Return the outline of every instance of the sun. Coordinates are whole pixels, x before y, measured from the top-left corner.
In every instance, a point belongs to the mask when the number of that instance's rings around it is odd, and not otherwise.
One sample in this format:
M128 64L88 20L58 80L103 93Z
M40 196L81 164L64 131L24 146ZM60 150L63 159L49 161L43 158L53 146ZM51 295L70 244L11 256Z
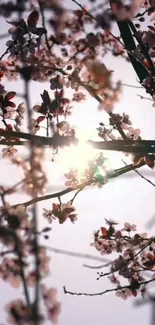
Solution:
M58 155L56 158L58 164L61 171L62 172L66 173L70 169L77 170L79 176L83 174L89 167L89 163L93 161L95 162L97 158L102 153L104 158L105 158L103 166L105 168L101 168L98 166L100 170L104 176L109 173L113 172L114 170L118 168L123 167L123 164L122 159L124 159L124 154L120 152L100 150L94 148L88 141L89 140L96 135L91 133L93 132L88 132L88 129L79 128L76 129L76 134L78 139L78 143L77 145L73 145L73 144L67 147L62 148L58 151Z
M87 168L88 164L91 160L95 159L96 153L94 149L93 149L91 145L81 140L77 145L72 145L63 149L60 154L62 163L64 167L73 169L77 169L79 173L81 173Z
M75 169L77 170L79 174L81 174L87 169L89 164L91 161L95 161L100 154L102 153L105 159L104 165L106 173L111 172L116 169L124 166L123 165L122 159L124 158L124 154L120 152L109 152L101 150L94 149L92 145L88 143L88 139L86 140L84 136L84 138L80 137L80 139L77 145L71 145L68 147L63 148L65 149L61 149L60 155L60 159L62 166L65 171L69 169Z

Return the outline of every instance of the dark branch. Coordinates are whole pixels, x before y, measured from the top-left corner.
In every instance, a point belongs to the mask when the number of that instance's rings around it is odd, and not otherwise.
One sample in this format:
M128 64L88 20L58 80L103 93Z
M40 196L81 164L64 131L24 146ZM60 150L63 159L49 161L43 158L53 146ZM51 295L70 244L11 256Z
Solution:
M77 296L100 296L107 293L116 291L121 290L128 289L133 290L132 286L130 285L125 285L127 286L118 287L110 289L105 290L100 292L94 293L86 293L76 292L68 291L64 285L63 289L65 294L67 294ZM154 281L155 281L155 279L149 279L151 280L144 281L138 284L141 286L142 285L146 285Z

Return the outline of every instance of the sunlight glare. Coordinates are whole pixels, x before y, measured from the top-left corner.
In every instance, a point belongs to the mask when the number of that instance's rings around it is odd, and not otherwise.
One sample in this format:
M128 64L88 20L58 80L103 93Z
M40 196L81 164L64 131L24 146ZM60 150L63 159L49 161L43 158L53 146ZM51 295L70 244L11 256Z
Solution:
M77 145L71 145L68 147L63 148L59 153L59 160L62 167L65 171L69 169L77 169L80 174L82 174L88 166L90 161L96 160L96 159L100 152L102 152L105 158L104 167L105 167L104 174L108 172L112 172L114 169L119 168L123 166L122 160L124 157L123 153L119 152L115 152L113 151L111 152L95 149L89 144L87 142L90 138L90 131L89 133L84 130L80 128L78 128L77 137L79 141ZM101 168L102 170L101 174L103 174L103 168Z
M90 145L85 142L81 141L78 141L80 142L76 145L72 145L63 149L61 153L61 157L62 161L64 167L68 168L77 169L80 173L84 171L87 168L89 161L94 159L96 155L96 150L93 149Z

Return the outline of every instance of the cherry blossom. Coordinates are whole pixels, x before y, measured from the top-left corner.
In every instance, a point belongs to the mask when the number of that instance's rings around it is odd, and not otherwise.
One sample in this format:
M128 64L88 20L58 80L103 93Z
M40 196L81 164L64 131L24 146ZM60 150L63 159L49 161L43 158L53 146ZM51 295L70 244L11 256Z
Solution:
M51 223L53 218L54 219L58 218L60 224L64 223L68 217L73 224L77 219L77 215L74 213L75 209L72 205L72 204L73 203L69 202L65 204L53 204L53 208L51 212L52 212L52 218L50 216L50 223ZM49 213L47 218L49 219Z
M43 217L46 218L49 223L53 223L51 222L57 218L55 216L54 218L53 211L48 209L47 209L43 208L44 213L43 211Z
M129 224L127 221L124 225L124 229L122 230L126 230L128 232L132 231L136 231L136 225L134 224Z
M2 149L2 157L4 158L8 157L12 157L17 151L17 149L16 149L12 146L10 146L10 147Z
M42 242L49 239L51 226L41 227L38 218L36 203L49 199L49 208L43 207L42 213L43 222L53 223L57 222L60 228L64 222L78 222L76 210L76 196L88 187L106 187L109 181L132 170L154 187L152 182L138 172L139 167L146 166L153 169L155 164L154 143L142 139L143 130L133 124L129 114L119 112L118 103L126 86L135 87L118 80L107 57L109 53L116 59L117 57L133 67L138 84L150 97L139 96L140 98L150 100L153 107L155 99L155 78L154 68L155 46L155 30L154 21L155 7L154 0L133 0L126 5L123 1L116 1L109 5L90 0L90 9L73 0L76 7L67 9L61 1L31 0L14 3L10 1L0 4L0 15L7 18L7 22L10 26L6 47L0 58L0 145L2 146L1 157L9 159L9 164L20 173L22 179L11 186L7 184L0 184L0 195L2 203L0 210L0 241L1 247L0 278L15 289L19 287L23 297L9 302L5 308L8 324L44 324L48 321L57 324L62 305L57 299L57 289L43 284L47 276L52 276L51 250ZM149 284L155 280L155 237L137 231L138 225L127 222L122 225L110 218L103 215L104 224L93 234L91 248L96 250L98 255L107 255L112 258L96 276L101 282L103 277L107 277L113 288L104 290L100 295L114 290L117 296L125 300L139 296L143 297L149 293ZM84 168L74 167L65 172L65 186L59 193L47 192L53 183L48 178L46 172L46 163L55 164L57 159L50 160L54 150L54 158L61 153L62 148L71 144L76 149L80 143L76 126L71 123L76 106L84 105L89 97L98 102L98 115L102 119L94 127L93 139L88 141L97 152L86 164ZM132 163L116 169L109 170L106 156L102 148L120 150L131 157ZM41 90L36 86L37 101L31 104L31 81L40 83ZM7 89L6 81L17 81L21 81L24 85L15 93L13 82ZM120 36L114 35L113 22L117 24ZM49 161L46 155L46 150L51 152ZM20 201L19 191L26 198ZM64 293L77 294L68 291L64 289ZM65 194L72 196L66 200ZM82 159L80 151L77 158Z
M128 289L121 289L116 291L116 296L120 297L125 300L129 297L131 296L131 291Z
M21 322L26 324L30 316L30 311L29 313L28 306L27 308L22 300L23 299L18 299L13 301L7 305L6 304L5 310L8 314L7 320L9 324L16 324L17 322L17 320Z
M54 288L47 289L45 285L42 285L41 290L42 288L42 293L44 301L45 306L47 309L48 317L49 321L50 319L54 324L57 323L59 315L61 311L61 305L57 300L56 298L57 294L57 290Z

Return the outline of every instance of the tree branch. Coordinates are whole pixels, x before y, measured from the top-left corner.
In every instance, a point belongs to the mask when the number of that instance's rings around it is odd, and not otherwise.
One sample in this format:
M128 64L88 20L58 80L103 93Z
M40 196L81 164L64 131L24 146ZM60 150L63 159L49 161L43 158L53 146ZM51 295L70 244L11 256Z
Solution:
M75 187L74 188L70 187L66 189L56 193L50 194L32 199L21 204L23 205L27 208L29 206L35 203L42 201L51 199L60 197L71 192L76 190L81 189L91 184L90 181L87 181ZM13 206L15 207L19 205L18 203L17 205Z
M86 143L91 144L94 149L104 150L119 151L133 153L143 153L141 154L155 153L155 140L133 140L128 139L124 140L120 140L100 141L94 141L90 140ZM16 140L17 137L17 143L19 143L19 139L18 138L26 139L30 141L34 145L38 146L49 145L55 147L67 145L69 145L72 143L76 144L78 143L78 139L70 137L61 136L57 134L52 137L46 138L48 137L39 136L21 132L7 131L0 131L0 136L2 136L6 138L16 138L12 140L12 146Z
M125 285L127 286L118 287L110 289L105 290L97 293L86 293L76 292L68 291L64 285L63 289L65 294L67 294L77 296L100 296L107 293L116 291L120 290L129 289L133 290L132 286L130 285ZM154 281L155 281L154 277L153 279L152 279L139 283L140 287L142 285L146 285Z
M155 183L154 183L150 180L141 174L139 171L135 170L134 169L135 173L136 173L143 179L150 184L155 187ZM123 160L122 160L125 165L127 166L126 162Z
M77 190L81 190L85 188L85 187L90 185L94 182L91 180L84 182L81 184L80 184L73 188L71 187L68 188L59 192L54 193L43 196L37 197L25 202L15 205L14 207L16 207L19 205L24 205L26 208L31 205L38 202L55 198L58 198L64 195ZM145 162L141 161L140 163L135 166L134 164L131 164L121 168L114 170L112 174L108 175L108 177L109 179L117 177L122 175L128 172L132 171L145 165Z
M59 249L52 247L45 246L45 248L46 248L50 250L55 253L69 256L78 258L82 258L91 260L103 262L108 263L108 265L112 262L110 261L109 260L102 257L94 256L89 254L79 253L74 252L66 250L60 249Z
M38 146L49 145L55 147L60 146L69 145L72 143L76 143L76 139L74 139L70 137L60 136L59 134L55 134L53 137L49 137L49 138L37 135L34 135L29 133L10 131L0 131L0 137L11 138L13 138L11 142L12 142L12 145L19 145L20 143L20 138L23 139L29 140L32 144ZM0 144L4 144L5 143L3 142L7 140L1 140L0 143ZM25 144L24 140L21 144Z

